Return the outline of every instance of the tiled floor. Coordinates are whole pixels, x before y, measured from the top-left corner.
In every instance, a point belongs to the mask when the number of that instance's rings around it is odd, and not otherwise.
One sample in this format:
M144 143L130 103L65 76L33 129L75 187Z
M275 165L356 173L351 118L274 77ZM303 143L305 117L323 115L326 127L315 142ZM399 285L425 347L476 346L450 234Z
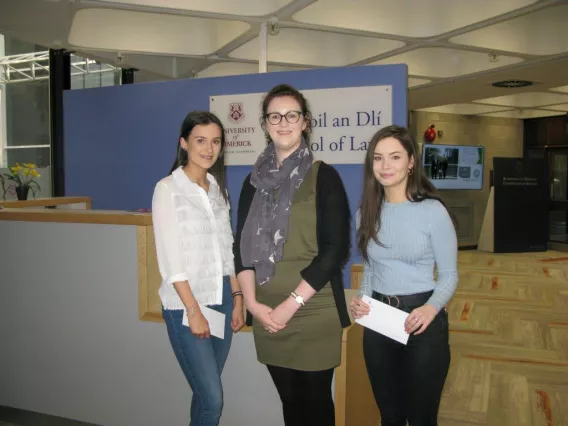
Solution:
M516 254L496 254L462 250L459 254L460 281L457 292L448 307L452 353L452 362L440 408L440 426L537 426L568 425L568 277L568 254L559 252ZM0 406L0 426L96 426L91 424L8 408Z
M452 361L440 408L440 426L465 426L476 425L499 426L545 426L568 425L568 257L566 253L555 252L516 254L499 254L465 251L459 253L459 270L460 278L457 292L448 307Z

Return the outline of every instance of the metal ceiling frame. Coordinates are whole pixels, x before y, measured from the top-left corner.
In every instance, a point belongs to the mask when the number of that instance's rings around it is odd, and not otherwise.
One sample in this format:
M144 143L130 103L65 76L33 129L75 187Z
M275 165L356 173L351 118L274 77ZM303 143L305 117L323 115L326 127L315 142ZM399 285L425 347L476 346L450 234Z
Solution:
M23 54L0 57L0 84L6 84L27 82L45 80L49 78L49 51L42 51ZM80 57L80 60L76 61L71 60L71 76L80 75L95 74L118 71L120 68L90 59ZM95 64L100 65L100 69L92 68Z

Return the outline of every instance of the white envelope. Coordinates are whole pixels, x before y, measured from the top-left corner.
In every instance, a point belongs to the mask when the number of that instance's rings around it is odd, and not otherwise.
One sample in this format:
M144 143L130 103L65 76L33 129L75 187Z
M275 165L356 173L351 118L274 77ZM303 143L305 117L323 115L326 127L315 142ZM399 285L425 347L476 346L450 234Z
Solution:
M370 305L370 313L367 315L355 320L356 323L368 328L406 345L410 334L406 333L404 324L409 314L401 310L395 308L389 305L378 301L367 296L363 296L362 300Z
M219 338L224 340L225 322L225 314L219 312L205 306L199 305L199 309L200 309L203 315L208 321L211 335ZM187 315L185 309L184 312L182 325L189 327Z

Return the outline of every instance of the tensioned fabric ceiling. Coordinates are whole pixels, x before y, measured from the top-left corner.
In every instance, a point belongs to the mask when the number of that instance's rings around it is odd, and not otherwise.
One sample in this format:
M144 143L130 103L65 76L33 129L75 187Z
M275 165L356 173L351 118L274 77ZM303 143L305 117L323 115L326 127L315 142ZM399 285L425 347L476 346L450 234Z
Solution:
M267 71L377 64L407 63L409 72L409 108L428 111L524 118L568 113L568 0L191 0L0 0L0 33L8 34L49 47L72 49L84 55L120 66L137 68L142 79L198 78L259 72L260 26L266 22L268 27ZM501 80L531 80L534 85L518 88L496 88L490 84Z

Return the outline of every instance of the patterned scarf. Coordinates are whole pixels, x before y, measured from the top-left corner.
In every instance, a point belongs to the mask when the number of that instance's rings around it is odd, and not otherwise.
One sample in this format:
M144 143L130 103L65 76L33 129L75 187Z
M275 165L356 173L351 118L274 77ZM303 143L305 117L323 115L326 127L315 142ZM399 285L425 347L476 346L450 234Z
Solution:
M242 232L240 245L242 261L244 266L254 266L256 271L256 280L261 285L268 283L275 274L275 264L283 258L283 247L288 235L289 218L293 197L313 163L313 157L306 143L303 139L299 148L283 161L278 169L274 143L269 144L260 155L256 162L251 175L251 184L257 188Z

